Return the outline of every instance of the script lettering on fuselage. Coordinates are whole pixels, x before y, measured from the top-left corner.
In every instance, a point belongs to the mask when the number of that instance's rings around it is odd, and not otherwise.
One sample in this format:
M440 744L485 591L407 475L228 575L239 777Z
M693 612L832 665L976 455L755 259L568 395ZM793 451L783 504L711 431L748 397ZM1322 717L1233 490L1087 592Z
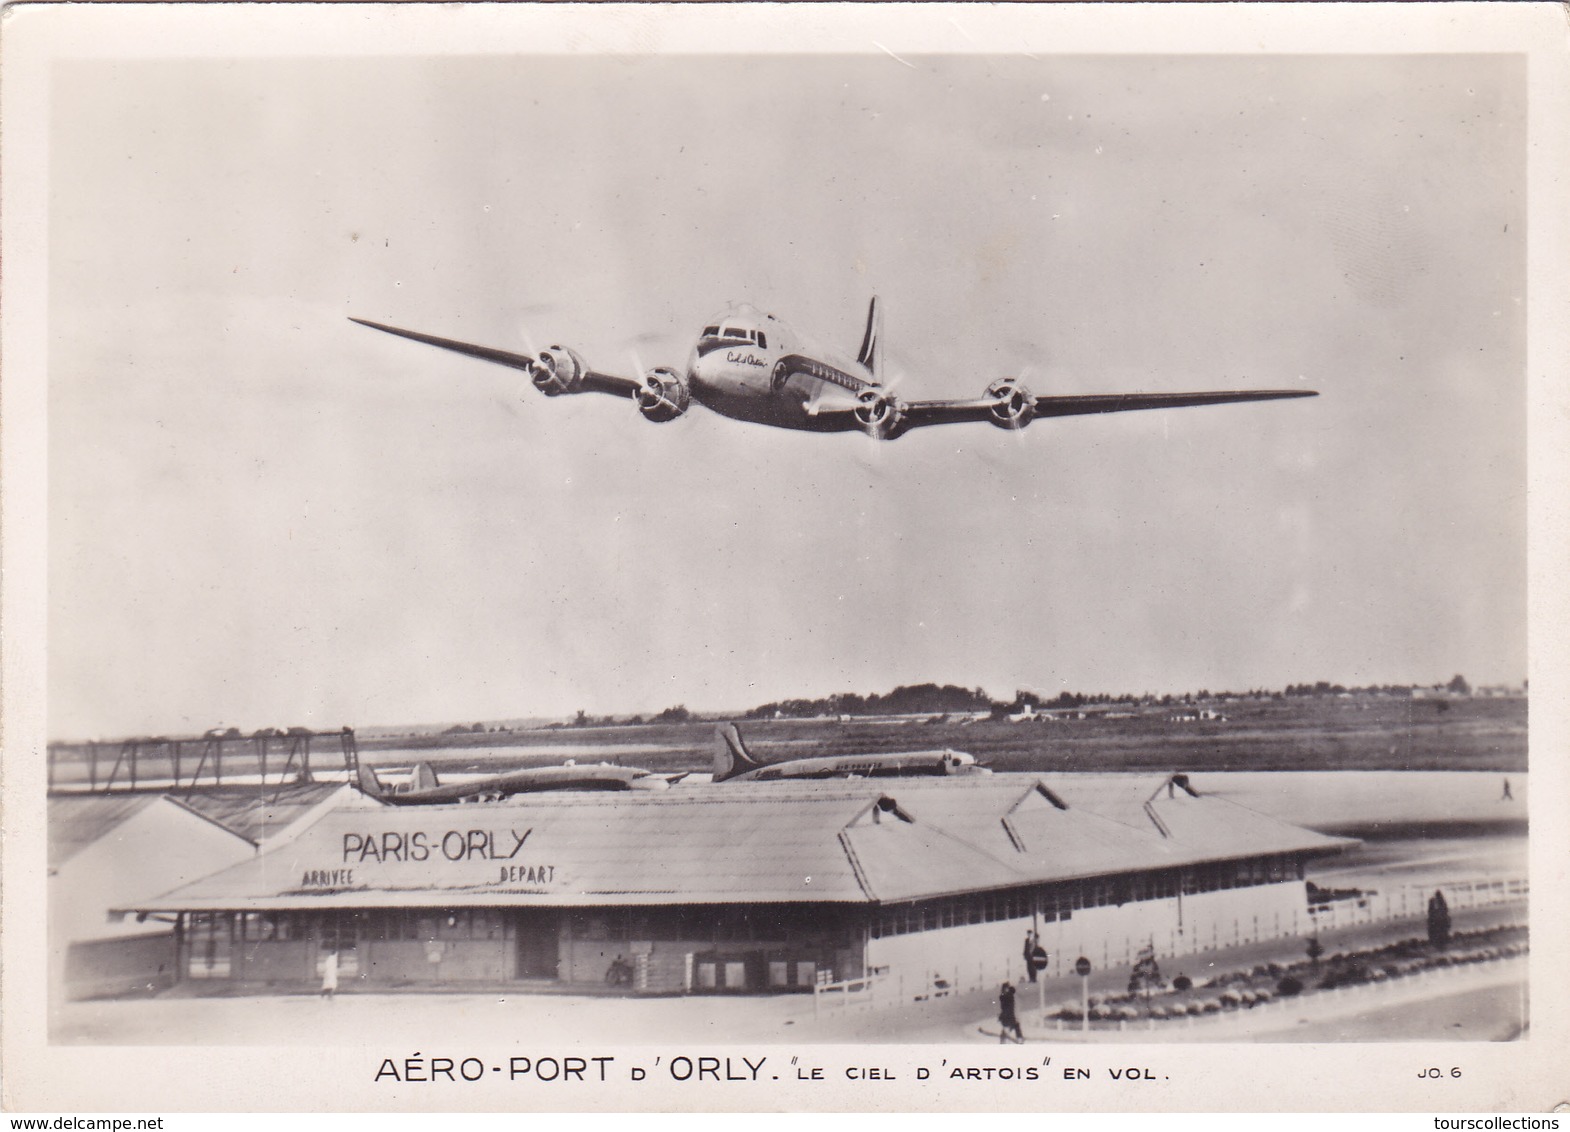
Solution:
M767 363L750 352L743 353L735 351L726 351L726 362L734 364L742 364L762 368Z

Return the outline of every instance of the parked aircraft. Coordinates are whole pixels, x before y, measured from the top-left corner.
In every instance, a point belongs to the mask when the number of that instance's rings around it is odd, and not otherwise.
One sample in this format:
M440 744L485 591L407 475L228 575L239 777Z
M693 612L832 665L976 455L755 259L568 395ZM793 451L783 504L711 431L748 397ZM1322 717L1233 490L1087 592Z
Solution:
M787 781L812 779L913 776L953 776L991 774L990 770L978 765L970 754L949 750L814 757L764 765L753 758L747 750L735 725L727 724L717 729L712 781Z
M358 785L362 793L385 803L395 805L420 805L502 800L516 794L549 791L664 790L670 785L670 778L644 770L607 764L578 765L570 762L564 765L520 769L496 775L443 784L428 763L421 763L415 767L408 787L390 788L381 782L372 768L360 762L357 768Z
M894 396L882 379L880 306L875 296L869 308L866 330L854 363L825 360L827 356L806 346L786 324L746 303L730 306L702 329L682 371L666 366L650 368L638 379L593 371L577 352L556 344L532 356L406 330L358 318L351 321L392 334L526 372L534 386L548 396L592 392L632 399L646 420L665 423L683 414L694 400L725 417L778 427L821 432L861 431L877 439L893 439L912 429L947 423L984 422L1015 431L1040 418L1315 396L1311 390L1262 390L1037 396L1016 377L993 380L980 397L968 399L904 401Z

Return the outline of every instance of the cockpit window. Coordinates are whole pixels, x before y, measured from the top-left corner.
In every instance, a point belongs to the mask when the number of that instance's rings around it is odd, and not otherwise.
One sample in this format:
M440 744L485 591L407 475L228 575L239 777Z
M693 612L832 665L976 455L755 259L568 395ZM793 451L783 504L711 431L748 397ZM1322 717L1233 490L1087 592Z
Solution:
M702 333L702 337L714 337L718 336L719 330L717 326L709 326L704 329Z
M746 331L738 328L730 327L725 327L724 334L725 337L733 337L746 339L750 339L750 334Z
M756 332L756 341L760 348L767 349L767 342L765 334L761 330Z

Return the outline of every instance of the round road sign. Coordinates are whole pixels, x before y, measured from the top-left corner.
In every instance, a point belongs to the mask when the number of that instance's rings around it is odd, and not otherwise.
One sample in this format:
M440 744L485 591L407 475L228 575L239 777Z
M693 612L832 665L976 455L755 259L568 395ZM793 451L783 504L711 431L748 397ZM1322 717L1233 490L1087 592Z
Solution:
M1091 972L1091 964L1087 957L1082 956L1076 959L1075 968L1076 973L1082 977L1087 977Z

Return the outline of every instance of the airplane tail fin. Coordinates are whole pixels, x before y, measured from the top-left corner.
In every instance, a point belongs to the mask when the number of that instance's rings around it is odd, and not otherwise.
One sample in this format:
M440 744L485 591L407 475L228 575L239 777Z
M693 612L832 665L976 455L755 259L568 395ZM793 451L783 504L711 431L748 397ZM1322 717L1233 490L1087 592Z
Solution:
M873 296L870 302L866 329L857 359L874 377L879 376L881 365L881 310L877 296Z
M356 774L358 786L361 792L371 798L382 798L386 792L376 775L373 769L361 761L356 767Z
M428 762L421 762L414 767L411 777L411 790L431 789L440 785L437 774Z
M748 753L735 725L729 722L717 730L714 749L713 782L720 782L757 768L761 765Z

